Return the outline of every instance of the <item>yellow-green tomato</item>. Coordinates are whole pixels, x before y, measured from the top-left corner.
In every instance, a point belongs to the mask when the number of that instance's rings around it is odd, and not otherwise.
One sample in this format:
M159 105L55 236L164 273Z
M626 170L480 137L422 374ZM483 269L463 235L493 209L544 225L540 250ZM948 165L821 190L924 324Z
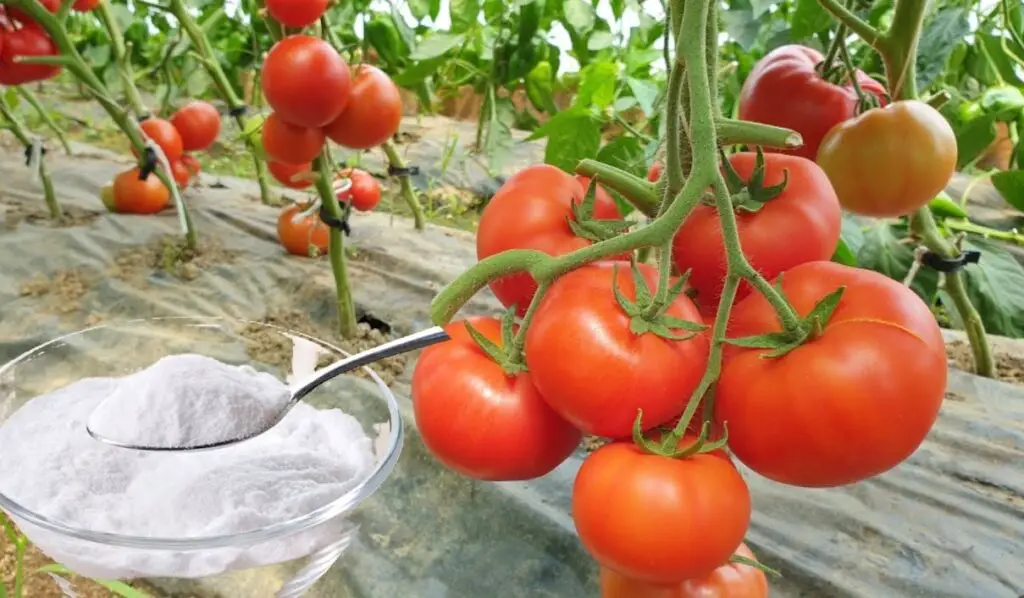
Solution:
M883 108L870 109L851 119L838 124L827 133L819 148L816 161L830 179L841 205L850 212L871 217L897 217L909 214L926 205L944 189L955 171L957 160L957 144L953 129L939 112L924 102L914 100L896 101Z

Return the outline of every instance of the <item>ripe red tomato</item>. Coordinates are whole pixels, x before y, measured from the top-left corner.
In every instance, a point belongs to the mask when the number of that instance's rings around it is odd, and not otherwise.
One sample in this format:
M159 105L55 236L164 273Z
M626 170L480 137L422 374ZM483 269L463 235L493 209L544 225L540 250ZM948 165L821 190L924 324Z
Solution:
M178 186L182 188L187 186L191 179L191 174L181 159L170 162L173 177Z
M313 181L301 177L301 175L307 175L312 173L312 166L310 163L295 165L272 161L268 161L267 166L270 173L276 180L287 187L294 189L304 189L313 185ZM300 177L296 179L293 180L294 177Z
M189 102L172 115L170 122L177 130L181 138L184 151L198 151L205 150L217 140L221 126L220 114L214 106L204 101L195 100Z
M167 208L170 203L170 192L157 176L152 174L147 177L145 181L139 180L140 172L138 168L134 168L116 176L113 185L113 197L117 212L139 214L155 214Z
M201 164L193 155L186 154L181 157L181 162L186 168L192 178L197 178L201 172Z
M336 119L349 103L352 84L347 63L330 44L318 38L304 35L293 35L277 42L266 56L261 72L261 86L268 103L283 121L296 126L307 127L324 127Z
M773 186L781 183L788 171L788 183L786 189L756 212L737 210L736 217L742 247L752 266L769 279L788 269L805 262L830 259L838 243L842 224L841 208L825 173L812 161L800 157L777 154L765 154L764 186ZM703 315L707 316L717 311L726 273L726 256L718 213L715 207L699 204L681 227L673 242L673 260L680 272L692 269L688 284L697 290L697 300ZM744 181L749 180L754 170L757 155L753 152L731 154L728 161ZM737 300L749 294L751 287L744 281L737 292Z
M381 185L370 173L357 169L350 169L342 174L350 178L351 186L344 200L339 196L339 201L352 201L352 207L359 211L366 212L372 211L379 203L381 198Z
M625 576L611 569L602 567L600 572L601 598L768 598L769 586L765 573L756 567L735 563L726 563L717 568L711 574L679 583L669 584L652 584ZM752 552L745 544L741 544L735 553L752 560L756 560Z
M649 168L647 175L647 179L651 182L654 183L658 182L661 177L664 168L662 162L658 161L654 161Z
M101 0L76 0L72 7L75 11L82 12L89 12L93 10L100 4Z
M805 316L818 301L841 286L847 287L822 335L781 358L762 358L760 350L729 347L716 393L715 420L728 424L729 446L736 457L754 471L777 482L803 487L828 487L853 483L882 473L901 463L921 444L936 419L946 389L947 361L942 334L928 306L909 288L879 273L823 261L803 264L783 273L782 288L798 313ZM730 318L729 339L779 331L776 315L765 299L756 293L736 304Z
M491 481L527 480L546 475L570 456L582 439L581 433L560 417L547 405L532 383L530 373L507 375L497 363L479 347L466 330L465 321L450 324L446 329L453 340L426 348L418 359L412 378L412 397L416 424L428 449L445 466L472 478ZM501 322L493 318L473 318L468 322L488 339L501 346Z
M541 164L527 167L509 178L487 204L482 213L476 238L478 259L483 259L509 249L533 249L557 256L590 245L591 241L575 235L567 222L572 215L571 206L582 201L586 190L577 179L553 166ZM490 288L505 307L516 305L519 314L523 316L536 290L536 284L528 274L517 273L491 281ZM622 217L618 207L606 193L596 198L594 212L595 219L618 219Z
M325 129L327 135L337 144L353 149L369 149L385 143L398 131L402 116L402 105L399 90L389 76L378 68L365 64L357 67L348 107L332 122Z
M639 409L643 410L643 425L648 430L670 421L681 413L704 372L709 350L707 333L701 333L686 341L669 340L650 333L637 335L630 330L630 320L613 295L613 262L603 262L568 273L552 285L539 305L526 336L526 359L535 385L554 410L586 433L611 438L629 438ZM702 320L695 306L683 293L675 299L668 311L669 315L700 324ZM629 300L636 299L633 277L628 264L618 264L617 281L620 292ZM640 270L652 291L657 287L658 274L655 268L642 263Z
M774 152L792 154L814 160L823 137L835 125L854 116L859 101L851 83L837 85L822 79L814 69L825 58L814 49L798 45L784 45L771 51L755 65L741 89L738 114L740 119L789 128L802 134L804 146L793 150L765 149ZM876 96L881 106L886 104L884 87L859 70L855 74L863 92Z
M263 148L271 159L288 164L301 164L311 162L320 154L326 139L323 130L319 128L310 128L291 125L282 120L276 113L271 113L264 122L261 136Z
M296 28L303 28L311 25L321 18L327 9L329 0L266 0L265 7L270 16L283 25Z
M168 161L173 163L181 158L184 152L182 138L173 124L166 120L158 118L150 118L140 124L140 128L145 135L161 148ZM138 154L133 147L132 152L137 156Z
M638 581L661 584L679 583L708 575L724 564L737 551L748 529L751 515L751 500L745 481L729 460L718 454L704 454L684 459L671 459L645 453L630 441L607 444L589 456L580 468L573 487L572 514L581 543L599 564ZM690 437L683 441L689 444L696 438Z
M38 26L26 26L20 29L8 31L4 34L4 41L2 51L0 55L0 84L12 86L46 80L59 74L61 67L39 64L27 64L14 61L19 57L56 56L59 52L56 46L48 34Z
M843 207L852 212L873 217L897 217L909 214L924 206L944 190L956 170L958 151L955 133L942 114L924 102L909 100L896 102L884 108L873 109L837 125L826 135L819 149L818 162L829 178Z
M329 228L320 219L315 210L312 214L304 215L300 214L309 209L309 205L294 204L283 209L279 217L277 227L279 239L282 245L290 254L309 258L312 246L320 255L327 254L329 241Z

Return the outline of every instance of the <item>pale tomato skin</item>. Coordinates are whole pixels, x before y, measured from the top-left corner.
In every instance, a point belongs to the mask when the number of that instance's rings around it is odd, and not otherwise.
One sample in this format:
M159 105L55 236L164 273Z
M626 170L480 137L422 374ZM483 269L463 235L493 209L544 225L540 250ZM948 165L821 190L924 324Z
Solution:
M816 160L828 177L842 206L851 212L872 217L897 217L907 215L923 207L945 189L956 169L958 156L957 136L942 114L922 101L905 100L867 111L832 128L822 141Z
M748 530L751 514L751 499L745 481L729 460L718 454L702 454L683 459L674 459L645 453L629 440L604 445L589 456L580 468L573 487L572 514L582 545L599 564L638 581L659 584L675 584L709 575L727 561L736 552Z
M947 358L941 330L927 305L911 289L877 272L822 261L803 264L782 274L782 290L800 316L806 316L817 302L843 285L845 291L821 336L778 358L763 358L761 350L728 346L715 395L715 421L727 424L729 445L734 457L757 473L779 483L811 488L832 487L858 482L883 473L900 464L921 445L936 420L946 390ZM734 306L726 337L742 338L781 330L773 308L756 292Z
M725 563L706 576L672 584L653 584L634 579L602 566L600 572L601 598L769 598L769 586L766 574L761 570L749 565L734 563ZM746 544L741 544L736 554L752 560L757 560Z

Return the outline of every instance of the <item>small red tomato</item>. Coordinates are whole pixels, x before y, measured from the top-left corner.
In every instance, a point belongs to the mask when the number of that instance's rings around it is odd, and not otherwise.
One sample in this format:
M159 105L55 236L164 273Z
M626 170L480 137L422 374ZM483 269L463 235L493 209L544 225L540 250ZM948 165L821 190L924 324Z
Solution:
M345 110L324 129L326 133L335 143L351 149L369 149L385 143L397 132L401 122L402 112L401 96L398 88L388 75L378 68L365 64L357 67L351 90L351 97Z
M283 25L295 28L303 28L311 25L321 18L328 8L328 0L266 0L265 7L270 16Z
M112 190L114 203L117 212L137 214L155 214L167 208L170 203L170 192L161 180L155 175L148 176L145 181L140 180L140 171L137 167L120 174L115 177Z
M181 162L187 169L191 177L194 178L198 177L201 172L201 164L193 155L186 154L181 157Z
M184 151L201 151L206 149L216 141L220 131L221 125L220 114L214 106L204 101L191 101L174 113L170 119L171 124L175 127L181 138Z
M492 481L528 480L545 475L569 457L581 440L581 433L555 413L545 402L532 383L528 372L509 375L472 339L463 322L456 322L445 328L452 340L425 349L418 359L412 378L412 399L417 427L427 448L445 466L471 478ZM468 322L484 336L500 346L502 323L495 318L473 318Z
M352 207L359 211L364 212L372 211L379 203L381 198L381 185L372 175L367 172L357 169L353 169L345 175L349 177L351 184L348 195L352 203Z
M101 0L76 0L72 6L75 11L82 12L88 12L93 10L100 4Z
M271 113L263 123L262 132L262 145L268 156L276 161L288 164L304 164L312 161L320 154L326 139L323 130L318 128L310 128L294 126L284 121L275 113Z
M140 128L144 134L158 146L160 147L169 162L173 162L179 160L184 152L182 139L178 131L173 124L167 120L156 118L150 118L141 123ZM137 157L137 153L133 147L133 152Z
M171 162L171 168L174 179L178 186L182 188L187 186L191 178L191 175L188 169L183 163L181 159Z
M663 171L663 164L659 161L655 161L649 168L647 175L648 181L655 183L660 179Z
M586 458L577 475L572 491L572 514L582 545L601 565L636 580L656 584L675 584L709 575L729 560L739 547L748 530L751 514L751 499L746 483L728 459L716 454L702 454L683 459L672 459L646 453L630 441L620 441L603 446ZM683 440L692 445L694 436Z
M766 575L763 571L753 566L736 563L726 563L717 568L711 574L679 583L667 584L653 584L628 577L608 568L602 567L600 572L601 598L768 598L769 587ZM757 560L746 544L741 544L736 554L751 560Z
M268 103L285 122L302 127L324 127L336 119L345 109L349 102L352 84L349 68L343 57L328 43L318 38L305 35L293 35L278 41L267 54L262 67L260 84ZM366 126L374 126L371 121Z
M26 57L57 56L59 52L56 46L48 34L38 26L26 27L20 29L6 32L4 36L3 50L0 56L0 84L12 86L41 81L49 79L59 74L61 68L57 66L16 62L17 58Z
M329 229L320 219L315 211L310 214L304 213L309 209L309 205L294 204L283 209L279 216L277 228L280 241L282 245L290 254L302 257L308 257L315 252L321 255L327 253L329 242Z
M294 189L302 189L307 188L313 185L313 181L309 177L312 173L312 166L310 163L295 165L272 161L268 161L267 166L269 171L276 180L287 187Z

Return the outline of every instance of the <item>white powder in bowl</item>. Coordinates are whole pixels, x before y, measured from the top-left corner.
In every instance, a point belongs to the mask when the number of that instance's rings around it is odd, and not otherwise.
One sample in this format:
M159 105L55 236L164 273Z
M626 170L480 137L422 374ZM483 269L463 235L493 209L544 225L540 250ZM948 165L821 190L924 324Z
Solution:
M98 405L89 420L89 428L101 437L123 445L166 448L202 446L252 436L272 425L291 398L288 387L271 374L258 371L249 366L233 366L205 356L193 354L165 356L151 366L121 379L114 391Z
M118 392L127 391L129 378L86 378L28 402L0 426L0 493L35 513L74 528L125 535L182 539L234 534L262 528L303 516L340 498L366 480L375 465L372 443L357 420L337 409L320 410L300 402L276 427L252 440L220 449L195 453L156 453L113 447L91 438L84 424L99 404ZM301 534L253 545L195 551L145 550L98 545L59 535L20 521L23 532L49 556L83 575L101 578L156 577L199 577L301 558L336 540L345 523L334 520ZM207 362L208 371L220 367Z

